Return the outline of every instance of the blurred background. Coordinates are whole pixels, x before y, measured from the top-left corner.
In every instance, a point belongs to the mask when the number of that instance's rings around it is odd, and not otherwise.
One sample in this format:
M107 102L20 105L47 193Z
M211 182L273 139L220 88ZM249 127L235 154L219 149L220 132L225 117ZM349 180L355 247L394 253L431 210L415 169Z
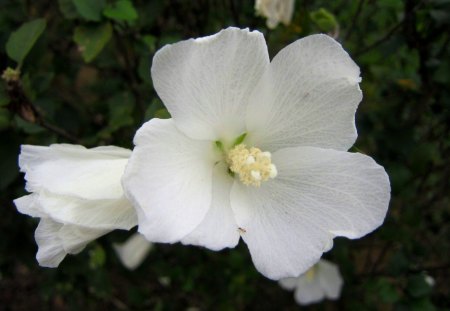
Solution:
M0 70L20 68L20 75L10 70L4 74L0 86L0 310L220 310L295 310L299 308L290 292L283 290L278 284L265 278L255 270L246 247L242 242L236 249L217 252L179 245L156 245L141 266L131 272L122 266L113 250L112 243L127 240L131 232L116 231L92 243L79 255L67 257L57 269L40 268L35 259L36 247L34 233L38 220L18 213L11 200L25 194L23 176L19 172L17 161L20 144L76 143L89 147L111 144L131 148L133 135L143 122L154 117L165 118L170 117L153 89L150 74L151 61L155 51L166 44L189 38L212 34L229 26L248 27L264 33L272 57L289 43L313 33L327 33L339 40L361 69L364 98L357 112L356 119L359 137L352 151L365 152L386 168L392 183L392 200L384 226L360 240L336 239L334 248L323 256L339 266L345 281L339 301L327 301L304 308L312 310L450 310L450 164L448 160L450 153L450 0L414 1L410 0L296 1L291 20L269 28L265 17L255 13L255 1L221 0L176 1L110 0L62 0L56 1L0 0Z

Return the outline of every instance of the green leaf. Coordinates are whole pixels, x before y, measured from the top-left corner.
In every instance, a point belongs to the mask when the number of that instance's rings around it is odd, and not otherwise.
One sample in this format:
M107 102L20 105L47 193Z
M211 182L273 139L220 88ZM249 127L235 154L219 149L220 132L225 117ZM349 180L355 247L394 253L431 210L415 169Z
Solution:
M80 16L74 3L72 0L58 0L59 6L59 8L61 12L66 19L74 19L80 17Z
M166 108L162 108L162 109L157 110L155 113L154 117L156 118L163 119L167 119L171 118L171 116L167 109Z
M146 111L145 110L145 114L144 119L147 121L153 118L156 113L157 110L164 108L164 106L162 102L159 98L154 98L151 102Z
M157 38L155 36L149 35L144 35L143 37L142 35L142 40L144 43L149 49L149 51L153 52L155 50L156 46Z
M117 0L114 5L108 5L103 12L104 15L109 18L114 20L121 21L132 21L137 19L138 18L138 14L131 1L127 0Z
M41 18L23 24L20 28L11 34L6 44L6 51L9 57L14 60L19 64L21 64L33 46L46 28L46 23L45 19Z
M79 14L85 19L89 21L100 21L102 16L102 12L105 6L105 1L103 0L73 0L73 2Z
M135 102L135 98L131 93L127 92L123 92L118 94L112 98L108 101L109 111L109 125L108 127L110 131L114 131L125 126L129 126L133 124L132 111L133 113L133 106Z
M338 23L335 17L332 13L327 10L323 8L319 8L321 9L314 11L310 13L310 17L311 19L320 29L321 30L325 32L331 32L338 28Z
M85 62L89 62L93 60L102 50L111 38L112 34L112 26L108 23L96 26L80 26L76 27L74 35L74 41L78 44L79 48L82 53L83 58Z

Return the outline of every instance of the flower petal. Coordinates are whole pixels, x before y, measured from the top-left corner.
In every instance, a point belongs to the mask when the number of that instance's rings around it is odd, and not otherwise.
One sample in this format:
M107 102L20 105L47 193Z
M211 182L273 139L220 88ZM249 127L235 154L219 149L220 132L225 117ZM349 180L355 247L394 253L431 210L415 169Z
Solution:
M37 260L41 266L54 268L57 267L67 254L75 254L81 251L91 241L109 232L108 230L99 230L82 228L77 226L66 225L56 222L49 218L42 218L35 232L35 239L38 246L38 251L36 255Z
M283 289L290 290L294 290L297 286L298 282L298 278L296 277L287 277L289 278L284 278L279 280L279 284Z
M298 207L303 213L307 213L311 220L334 235L350 238L359 238L373 231L383 223L390 200L390 187L389 178L384 169L370 157L359 153L353 153L309 147L299 147L280 150L273 155L273 160L276 164L279 174L275 182L282 189L297 197Z
M298 277L298 284L296 289L294 293L294 297L297 303L301 305L307 305L318 302L322 301L325 297L325 292L321 287L317 279L309 280L304 276Z
M282 24L288 25L290 24L294 10L295 0L256 0L255 5L256 14L268 18L266 23L268 28L272 29L276 28L280 21L284 23Z
M134 234L123 243L119 244L113 244L114 248L120 260L124 266L130 270L133 270L139 266L143 262L153 246L152 242L147 241L143 235L137 233Z
M317 273L317 277L321 287L324 291L327 298L332 299L339 299L340 295L343 284L343 280L337 265L323 259L319 261L317 269L318 269Z
M217 251L227 247L232 248L238 244L240 236L238 231L238 227L234 218L230 203L230 191L233 180L227 173L227 168L223 165L219 164L215 166L213 174L212 199L211 206L203 221L199 224L196 229L181 240L182 244L189 244L203 246L209 249Z
M278 174L275 179L265 182L260 188L248 187L235 183L231 193L231 203L238 225L246 230L242 236L249 248L254 262L258 270L269 278L278 279L285 277L296 276L304 272L318 260L323 252L329 249L330 241L334 236L344 236L350 238L358 238L374 230L383 222L388 206L390 195L389 179L383 168L366 155L309 147L281 149L272 155L272 161L277 166Z
M27 180L26 189L30 192L37 192L44 190L57 194L74 196L86 199L116 199L121 197L123 193L120 182L120 179L122 175L131 151L126 149L112 146L87 149L78 145L56 144L48 147L39 146L23 145L21 151L19 158L19 165Z
M211 36L188 40L165 46L154 55L151 71L154 87L175 121L177 127L185 134L194 139L233 139L245 131L245 113L249 95L269 63L267 48L263 35L258 31L249 32L248 29L243 30L231 27Z
M75 225L65 224L58 232L58 236L61 241L62 246L67 253L72 254L76 254L82 251L88 243L110 232L112 230L105 229L101 229L87 228Z
M26 195L14 200L14 204L15 204L18 211L23 214L28 215L32 217L46 217L48 216L42 209L38 203L39 195L39 194L34 193L32 194Z
M356 109L362 98L362 94L358 84L360 80L358 67L344 50L338 42L325 35L313 35L299 40L291 44L279 52L272 61L269 68L262 77L251 96L247 112L248 142L259 148L273 152L281 148L301 146L310 146L346 150L352 146L357 136L354 117Z
M57 232L62 228L62 224L55 222L50 219L41 219L37 228L35 232L35 239L38 246L38 251L36 255L36 258L40 265L46 267L57 267L67 254L63 248L62 243L57 234Z
M244 231L241 235L242 239L246 242L257 270L268 278L276 280L288 277L296 277L311 267L314 263L318 261L332 235L311 223L304 217L296 206L297 202L292 198L287 197L287 193L272 181L268 181L266 184L272 183L272 189L268 188L269 185L263 185L258 189L235 182L231 192L231 204L237 223Z
M118 199L100 200L86 200L75 197L56 195L43 191L39 194L38 203L42 211L54 220L61 223L82 226L87 228L100 229L123 229L128 230L137 225L137 216L135 211L128 200L124 196Z
M138 216L139 230L149 241L171 243L176 242L194 230L204 218L209 209L212 196L212 173L214 162L213 143L208 141L192 140L179 131L175 126L173 120L152 119L141 127L134 138L135 148L130 159L123 178L123 184L126 195L131 201L136 209Z

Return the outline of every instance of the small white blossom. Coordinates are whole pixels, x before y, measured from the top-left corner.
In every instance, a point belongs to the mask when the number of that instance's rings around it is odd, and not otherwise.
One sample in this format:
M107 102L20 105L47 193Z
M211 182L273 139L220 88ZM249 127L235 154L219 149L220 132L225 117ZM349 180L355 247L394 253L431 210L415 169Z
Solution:
M255 5L255 10L257 15L260 15L268 19L266 22L268 28L273 29L277 27L281 21L284 25L289 25L291 22L295 4L295 0L256 0Z
M287 290L295 290L294 296L297 303L301 305L306 305L319 302L325 299L335 300L339 298L343 284L343 280L339 270L338 266L326 260L322 259L305 273L298 277L281 279L279 283L281 287Z
M424 277L425 282L431 287L433 287L435 284L435 279L431 276L427 274L425 274Z
M119 244L117 243L113 245L117 255L124 266L130 270L136 269L145 259L148 254L151 250L153 246L153 244L145 239L140 233L134 234L123 243Z
M124 195L120 182L131 151L126 149L112 146L89 149L77 145L55 144L48 147L23 145L19 159L20 170L25 173L26 189L30 194L17 199L14 202L19 212L41 219L35 233L35 238L38 245L38 251L36 257L41 266L50 267L57 267L67 254L76 254L83 250L87 243L115 229L124 229L128 230L137 224L137 219L134 209Z
M135 146L123 178L125 193L137 210L139 230L149 241L199 245L215 250L236 246L241 236L248 245L253 261L260 272L273 279L300 275L318 261L323 252L331 248L334 237L360 238L381 225L385 217L390 197L389 179L383 168L367 155L346 152L356 140L355 111L361 99L359 68L335 40L325 35L314 35L298 40L282 50L270 61L264 37L260 32L229 28L212 36L184 41L164 47L155 54L151 71L154 86L173 119L152 119L139 129L134 139Z

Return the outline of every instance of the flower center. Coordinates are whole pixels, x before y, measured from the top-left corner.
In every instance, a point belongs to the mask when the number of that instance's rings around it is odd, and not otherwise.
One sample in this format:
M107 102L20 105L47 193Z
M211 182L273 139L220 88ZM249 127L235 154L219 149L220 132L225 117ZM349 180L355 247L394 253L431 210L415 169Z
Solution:
M255 147L247 148L245 144L239 144L235 146L228 152L226 160L229 166L230 171L236 174L238 174L240 179L243 184L259 187L263 181L266 181L270 178L275 178L277 175L277 170L275 165L271 161L271 156L270 152L264 152Z

